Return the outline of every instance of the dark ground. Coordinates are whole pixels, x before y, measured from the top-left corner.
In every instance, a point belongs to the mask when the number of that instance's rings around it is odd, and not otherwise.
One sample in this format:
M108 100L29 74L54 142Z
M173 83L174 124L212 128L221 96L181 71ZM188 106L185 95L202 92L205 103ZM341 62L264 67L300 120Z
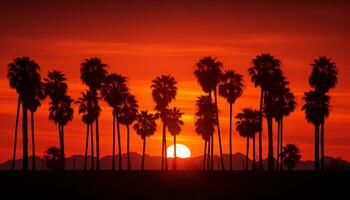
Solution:
M349 199L350 187L350 172L314 172L310 171L278 172L271 173L265 172L247 172L241 171L227 172L216 171L212 172L190 171L165 172L155 171L144 171L146 172L134 171L129 172L95 171L73 171L59 172L41 171L24 173L19 171L0 171L0 199L18 199L22 197L33 199L69 199L73 198L78 199L138 199L244 199L249 198L260 199L264 197L283 199L314 199L317 197L329 197L326 199Z

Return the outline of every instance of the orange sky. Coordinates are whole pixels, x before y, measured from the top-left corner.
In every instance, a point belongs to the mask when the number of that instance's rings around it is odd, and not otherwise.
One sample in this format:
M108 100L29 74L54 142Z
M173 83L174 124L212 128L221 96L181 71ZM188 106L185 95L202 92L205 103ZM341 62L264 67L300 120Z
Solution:
M348 125L350 118L350 91L349 87L350 63L348 56L350 50L348 37L350 33L350 4L345 1L320 1L316 4L311 1L276 1L270 0L263 3L256 1L188 1L99 1L88 0L83 3L76 1L22 1L1 1L0 10L0 162L11 159L16 106L16 92L9 88L6 76L7 65L13 57L26 55L36 60L40 64L43 77L50 70L56 69L65 72L69 80L69 94L76 99L85 88L79 78L80 64L84 58L98 56L109 65L109 71L120 73L128 77L131 90L137 97L141 109L153 109L154 105L151 95L150 84L152 79L161 74L172 74L178 81L178 94L171 106L177 106L185 112L183 132L178 137L178 142L187 145L195 156L202 154L203 142L194 131L194 105L197 96L203 94L193 75L194 65L199 58L208 55L214 56L224 63L224 69L233 69L244 75L245 85L244 94L233 107L234 114L245 107L258 108L259 92L251 84L247 71L251 59L261 52L269 52L283 61L282 68L288 79L291 87L297 98L298 106L295 112L285 120L284 130L285 142L298 144L304 159L313 159L313 126L304 120L304 114L300 110L302 93L309 89L308 78L311 69L309 64L318 56L324 55L332 57L339 67L339 84L331 93L332 112L326 123L325 148L326 154L350 160L350 129ZM46 148L58 144L58 132L53 122L48 121L48 101L46 100L36 114L36 135L37 153L40 157ZM85 126L81 121L81 117L75 112L74 120L66 128L66 151L68 155L84 153ZM111 109L102 101L101 132L101 154L111 154ZM223 137L223 152L228 153L228 105L223 98L219 98L220 117ZM156 135L148 139L147 153L160 156L161 136L159 129ZM244 152L245 140L234 131L233 144L234 151ZM132 151L141 152L141 139L132 131L131 138ZM122 129L123 153L126 149L125 128ZM264 158L267 154L267 139L264 131ZM19 147L18 156L21 156L21 144Z

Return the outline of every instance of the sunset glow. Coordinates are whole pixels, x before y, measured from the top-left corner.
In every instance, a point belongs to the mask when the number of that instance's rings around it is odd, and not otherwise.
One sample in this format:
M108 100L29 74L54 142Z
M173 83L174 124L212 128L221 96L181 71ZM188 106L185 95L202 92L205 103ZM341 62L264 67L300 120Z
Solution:
M189 158L191 157L191 153L189 148L186 146L182 144L176 144L176 153L178 158ZM174 158L174 145L172 145L167 148L167 157L170 158Z

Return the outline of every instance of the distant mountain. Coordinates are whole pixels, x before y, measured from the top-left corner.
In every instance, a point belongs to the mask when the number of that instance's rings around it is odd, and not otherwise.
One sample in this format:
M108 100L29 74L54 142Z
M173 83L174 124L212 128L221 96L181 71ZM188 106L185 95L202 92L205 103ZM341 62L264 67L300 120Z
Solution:
M183 159L179 158L177 160L178 169L183 170L201 170L203 165L203 156L199 156L195 157ZM325 165L327 169L334 170L350 170L350 163L341 159L337 158L329 157L325 157ZM66 170L78 170L83 169L84 156L80 155L73 155L72 157L66 158ZM153 156L145 155L145 170L156 170L160 169L161 157L159 156ZM233 170L241 170L245 169L245 155L239 153L233 154ZM130 152L131 166L133 170L140 169L142 156L138 153ZM313 161L305 160L307 161L300 161L296 166L295 170L313 170ZM107 170L111 169L112 156L105 156L101 158L101 169ZM45 163L43 159L36 157L36 170L46 170ZM10 160L0 164L0 170L10 170L11 168L12 160ZM219 171L220 167L220 160L218 156L214 156L214 169ZM229 155L225 154L224 155L225 168L228 169L229 163ZM122 154L123 165L123 169L126 169L126 164L127 158L126 154ZM21 169L22 165L22 160L16 160L16 169ZM168 161L168 166L170 170L172 167L172 163L173 159L169 158ZM32 156L29 159L29 166L31 169L32 163ZM118 156L116 156L116 167L118 170ZM90 168L90 156L87 163L88 169ZM267 166L267 160L264 160L262 165ZM249 166L251 166L253 162L249 159ZM285 167L286 171L288 169Z

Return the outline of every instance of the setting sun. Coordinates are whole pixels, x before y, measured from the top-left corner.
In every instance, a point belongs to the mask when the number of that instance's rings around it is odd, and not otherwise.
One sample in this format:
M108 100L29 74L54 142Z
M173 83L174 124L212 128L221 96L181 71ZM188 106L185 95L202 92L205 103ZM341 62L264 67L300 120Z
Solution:
M176 156L179 158L189 158L191 157L191 153L188 147L182 144L176 144ZM174 145L172 145L167 148L167 157L170 158L174 158Z

